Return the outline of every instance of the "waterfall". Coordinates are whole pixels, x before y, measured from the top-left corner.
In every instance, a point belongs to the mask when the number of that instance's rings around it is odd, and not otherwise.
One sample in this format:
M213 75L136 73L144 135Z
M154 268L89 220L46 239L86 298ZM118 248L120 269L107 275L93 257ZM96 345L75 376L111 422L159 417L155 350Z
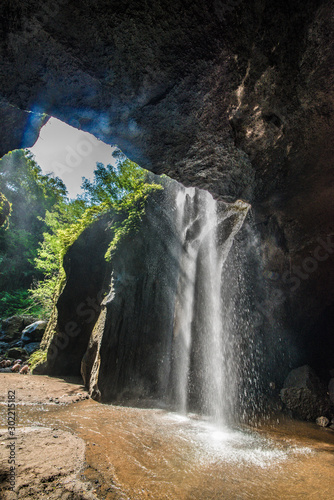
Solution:
M236 408L251 395L244 392L246 378L252 378L246 361L238 359L246 356L251 332L243 315L250 307L240 297L247 297L242 282L238 254L243 231L236 242L235 237L244 222L250 205L242 202L228 203L216 202L208 192L194 188L187 188L167 178L162 179L164 190L158 192L148 201L141 229L122 243L113 257L112 266L111 291L103 305L103 310L92 334L92 340L84 359L95 359L91 391L97 389L105 401L132 401L141 405L169 407L183 414L193 412L208 416L216 422L228 424ZM96 352L96 340L100 335L101 339Z
M232 205L219 206L208 192L192 188L183 188L178 193L176 199L176 224L179 235L179 278L175 304L171 381L173 403L178 412L186 413L192 406L221 423L226 423L233 408L235 378L231 352L232 348L229 329L230 318L223 314L221 301L229 286L224 280L223 267L233 242L234 237L240 228L250 206L240 201Z

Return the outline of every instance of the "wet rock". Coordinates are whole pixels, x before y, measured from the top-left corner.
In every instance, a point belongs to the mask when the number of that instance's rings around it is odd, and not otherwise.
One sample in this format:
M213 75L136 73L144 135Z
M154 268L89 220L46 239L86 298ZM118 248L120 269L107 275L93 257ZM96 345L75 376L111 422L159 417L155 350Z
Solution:
M285 380L283 387L286 388L291 387L302 388L306 388L312 391L316 392L322 389L322 385L318 377L312 368L307 365L302 366L291 371Z
M16 315L2 321L1 329L0 334L0 339L6 342L10 342L16 339L19 339L21 335L23 330L29 325L35 321L35 318L31 316L26 316Z
M7 344L7 350L8 348L17 347L23 347L23 344L21 340L15 340Z
M21 340L24 344L28 344L34 342L39 342L41 341L47 325L47 321L37 321L27 326L23 331L21 336Z
M329 424L330 423L328 418L327 418L323 416L316 418L316 424L322 427L327 427Z
M330 401L327 395L325 387L312 369L307 364L296 369L292 370L286 379L283 388L280 393L280 396L287 409L291 411L294 416L303 420L316 420L319 414L328 415L330 410Z
M10 367L6 367L4 368L0 368L0 372L3 373L11 373L11 369Z
M26 344L24 347L24 348L28 355L30 355L34 352L39 349L40 345L40 342L31 342L33 343Z
M8 349L8 343L6 342L0 342L0 353L3 352Z

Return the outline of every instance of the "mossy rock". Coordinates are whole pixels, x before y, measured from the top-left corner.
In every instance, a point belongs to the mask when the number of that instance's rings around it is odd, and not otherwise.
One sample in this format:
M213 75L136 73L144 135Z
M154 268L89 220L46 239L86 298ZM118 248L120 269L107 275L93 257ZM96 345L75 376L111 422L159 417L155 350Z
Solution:
M20 338L23 330L29 325L35 322L37 320L32 316L14 315L2 321L1 330L1 334L2 338L9 342L16 339Z
M23 348L17 347L13 347L8 350L6 354L6 357L12 359L16 359L21 358L19 359L26 360L28 356L28 355L25 349Z

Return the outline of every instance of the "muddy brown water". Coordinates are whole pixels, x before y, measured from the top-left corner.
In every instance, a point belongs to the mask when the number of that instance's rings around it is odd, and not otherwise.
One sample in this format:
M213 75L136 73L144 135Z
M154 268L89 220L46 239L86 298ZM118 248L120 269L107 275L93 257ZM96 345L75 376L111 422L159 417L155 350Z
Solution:
M100 499L175 499L179 500L254 499L262 500L293 499L334 499L334 432L311 424L281 418L273 423L264 425L256 430L222 429L193 415L186 417L160 410L151 410L100 404L91 400L86 400L74 404L61 406L52 404L17 404L18 425L51 426L72 431L85 441L87 467L85 474L87 479L96 483L97 494Z

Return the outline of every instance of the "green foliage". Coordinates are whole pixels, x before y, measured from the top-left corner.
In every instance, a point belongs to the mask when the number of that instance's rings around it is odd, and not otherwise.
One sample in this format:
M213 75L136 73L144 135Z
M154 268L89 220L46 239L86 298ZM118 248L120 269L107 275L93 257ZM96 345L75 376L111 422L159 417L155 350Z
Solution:
M39 243L43 238L45 227L43 220L46 210L50 210L55 203L66 196L66 189L62 181L43 175L40 168L33 159L31 154L23 150L18 150L8 154L0 160L0 190L12 205L12 210L7 231L0 227L0 290L11 290L28 288L37 276L34 264L34 259L37 255L37 250Z
M28 364L29 362L31 372L33 372L37 365L39 365L45 362L47 358L47 351L45 350L38 350L31 354L31 355L28 360Z
M94 178L93 182L83 177L83 182L82 187L86 194L85 198L92 204L96 204L105 203L109 206L123 199L127 194L138 191L146 179L147 173L136 164L128 159L118 150L112 154L116 159L116 165L109 164L105 167L102 163L98 163L94 172Z
M47 210L51 210L55 203L66 198L66 188L60 179L51 177L43 174L30 153L24 150L17 150L6 155L0 161L0 190L11 205L11 213L7 228L0 227L0 299L3 305L0 314L5 315L13 314L23 309L35 307L28 300L28 289L34 281L43 278L42 274L35 268L34 261L36 257L39 244L42 240L46 226L43 219Z
M116 159L116 165L107 165L106 168L103 164L98 163L94 175L94 181L92 182L85 178L82 186L86 193L86 199L91 203L98 203L101 211L105 211L109 209L112 213L120 215L114 219L112 227L114 232L114 236L105 255L107 261L110 261L112 254L122 239L132 231L137 231L145 213L146 202L150 193L155 190L164 189L160 184L148 182L148 173L133 162L128 159L119 151L113 154Z
M128 194L121 200L113 206L115 212L121 214L123 217L119 220L115 221L113 225L114 236L105 255L106 260L110 261L113 253L116 249L122 239L126 237L131 232L136 232L139 228L143 217L145 213L145 209L148 196L154 190L158 190L163 189L161 185L144 183L138 187L138 190Z
M17 314L24 314L28 313L34 316L39 316L41 311L39 306L35 303L28 290L26 289L20 289L12 291L0 291L0 317L8 317Z
M43 274L44 279L37 282L34 287L30 289L31 296L36 304L39 304L43 312L44 316L48 316L51 312L55 299L61 291L65 278L65 272L63 268L63 259L66 252L69 247L75 240L85 227L85 222L81 222L86 212L86 204L84 200L76 200L70 201L62 201L58 203L53 207L53 211L46 211L44 222L48 231L43 234L44 238L40 245L34 262L37 270Z
M0 226L8 227L7 226L8 222L11 211L11 205L5 196L1 193L0 194Z

